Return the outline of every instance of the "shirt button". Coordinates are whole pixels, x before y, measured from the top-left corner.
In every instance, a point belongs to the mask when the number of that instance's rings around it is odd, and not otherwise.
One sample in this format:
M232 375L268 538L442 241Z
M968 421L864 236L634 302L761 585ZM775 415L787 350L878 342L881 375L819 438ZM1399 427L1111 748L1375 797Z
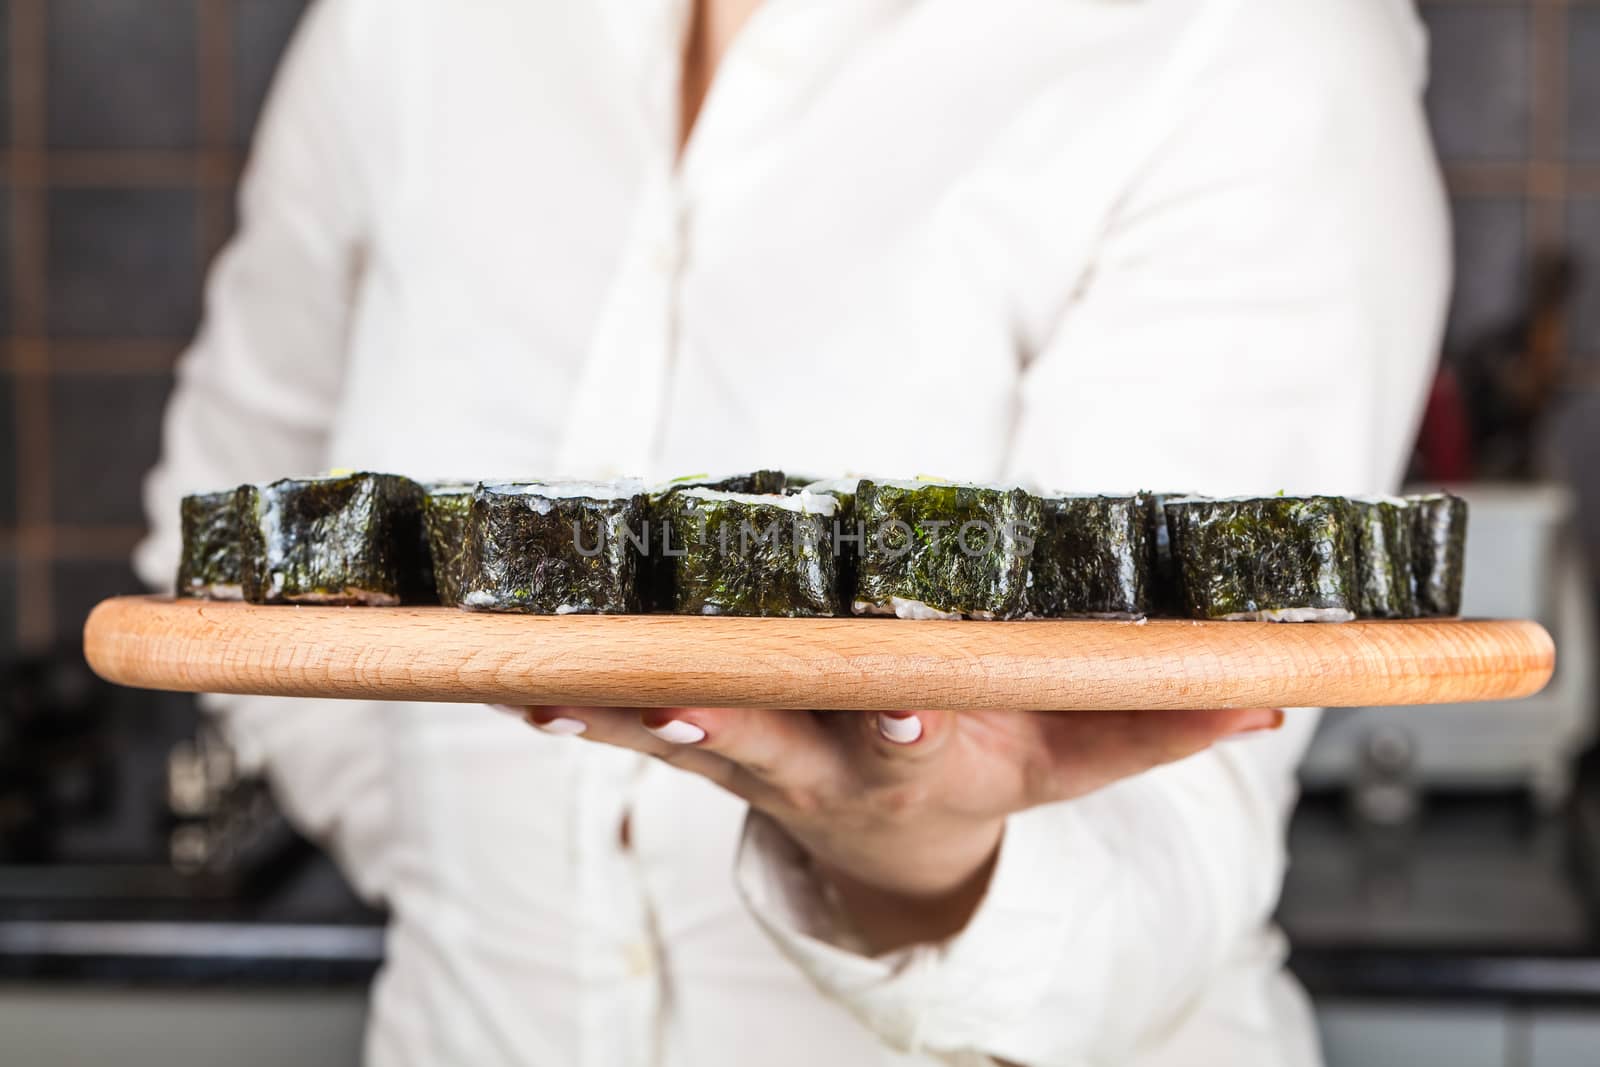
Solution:
M655 246L651 256L652 265L658 272L669 275L675 273L678 268L679 259L678 250L673 244L662 243Z
M624 951L624 957L629 977L642 977L653 973L655 966L655 952L653 947L648 941L637 941L626 944Z

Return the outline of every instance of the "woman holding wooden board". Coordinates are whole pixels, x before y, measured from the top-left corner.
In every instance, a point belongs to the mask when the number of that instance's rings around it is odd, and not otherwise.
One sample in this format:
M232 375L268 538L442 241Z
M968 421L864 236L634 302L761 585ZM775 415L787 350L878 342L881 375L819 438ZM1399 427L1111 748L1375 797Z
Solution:
M183 361L148 499L154 530L138 561L153 584L171 581L180 494L338 466L447 478L470 474L615 476L758 468L938 475L1086 490L1152 488L1214 493L1387 492L1399 479L1440 331L1447 275L1443 203L1419 108L1422 33L1400 0L952 3L770 1L431 4L404 0L325 0L313 5L278 83L243 189L240 233L215 267L203 332ZM456 706L216 699L241 756L271 773L283 805L394 918L368 1040L372 1064L1138 1064L1313 1064L1310 1019L1269 921L1284 865L1283 828L1312 714L1274 709L1103 713L517 708L536 726Z

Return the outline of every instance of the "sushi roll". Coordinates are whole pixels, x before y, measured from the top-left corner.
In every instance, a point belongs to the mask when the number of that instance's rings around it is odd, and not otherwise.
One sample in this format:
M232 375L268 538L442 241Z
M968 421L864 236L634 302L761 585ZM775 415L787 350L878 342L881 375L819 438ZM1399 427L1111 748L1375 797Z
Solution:
M1146 501L1135 496L1052 495L1041 498L1042 525L1033 550L1024 603L1029 617L1143 618L1149 611L1152 554Z
M769 469L760 469L755 471L723 475L696 474L677 477L651 492L652 497L666 495L679 490L693 488L702 488L725 492L759 495L782 494L789 486L789 480L783 471Z
M1042 524L1039 500L1021 489L925 481L902 482L861 479L855 495L855 512L861 531L856 591L851 609L857 614L891 614L904 618L952 618L1003 619L1022 615L1030 554Z
M240 563L237 490L186 496L181 503L182 549L175 590L177 596L221 600L239 600L243 597Z
M1416 617L1417 609L1413 571L1414 549L1414 526L1408 503L1398 498L1355 498L1350 503L1354 524L1358 590L1357 614L1363 618L1390 619Z
M667 604L679 614L800 617L832 616L842 614L832 543L834 518L839 504L833 496L808 493L755 495L692 487L669 495L663 515L663 533L671 549L662 557L668 579Z
M803 488L804 492L832 497L836 504L830 527L831 543L839 600L847 608L852 605L855 597L862 530L856 511L856 493L861 479L854 476L810 481Z
M639 553L644 550L645 491L640 481L609 483L544 482L482 484L475 490L468 514L468 549L461 575L460 606L474 610L538 614L620 614L638 611L639 599L636 579Z
M462 572L466 562L468 519L476 483L457 483L433 483L425 485L422 517L438 599L441 604L456 606L460 602Z
M1146 520L1146 542L1149 558L1149 583L1147 594L1149 614L1160 616L1177 616L1183 614L1181 585L1177 565L1173 555L1169 524L1167 520L1165 504L1169 500L1182 498L1199 499L1194 493L1144 491L1136 494L1145 511Z
M721 492L756 495L782 494L789 490L789 477L778 470L762 469L754 471L724 475L696 474L682 476L649 489L644 525L645 545L639 560L637 582L642 610L656 612L673 612L672 562L663 534L671 522L672 500L678 493L691 489L704 489Z
M1181 584L1185 613L1194 618L1286 622L1342 622L1354 619L1359 600L1355 561L1355 532L1350 503L1342 498L1316 496L1260 498L1212 499L1179 498L1167 502L1165 507Z
M422 529L423 488L409 479L389 474L347 473L302 479L285 479L263 485L245 485L238 490L241 572L244 599L257 603L394 605L403 602L425 602L433 599L433 581Z
M784 479L784 491L792 493L806 489L814 483L825 480L815 474L785 472Z
M1447 492L1407 497L1413 522L1415 596L1418 615L1425 617L1455 616L1460 615L1468 508L1466 501Z

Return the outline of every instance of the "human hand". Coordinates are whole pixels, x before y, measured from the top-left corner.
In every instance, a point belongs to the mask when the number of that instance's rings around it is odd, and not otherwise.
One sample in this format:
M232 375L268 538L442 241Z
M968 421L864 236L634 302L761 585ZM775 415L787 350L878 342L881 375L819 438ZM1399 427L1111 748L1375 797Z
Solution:
M520 709L529 723L547 731L636 750L711 780L770 816L804 849L838 893L840 902L874 951L951 935L964 925L985 889L1007 816L1034 806L1073 799L1116 781L1200 752L1224 737L1278 727L1284 714L1276 709L1033 712L1011 711L826 712L758 709L543 707Z

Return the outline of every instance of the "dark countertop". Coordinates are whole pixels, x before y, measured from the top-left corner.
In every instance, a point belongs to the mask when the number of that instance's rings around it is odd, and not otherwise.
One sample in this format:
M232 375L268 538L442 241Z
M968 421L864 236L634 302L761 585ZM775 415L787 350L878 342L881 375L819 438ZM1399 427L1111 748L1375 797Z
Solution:
M1308 797L1297 812L1291 832L1291 864L1278 917L1293 945L1290 966L1314 995L1448 1000L1483 999L1600 1005L1600 783L1591 778L1559 816L1541 816L1518 797L1431 799L1414 828L1389 831L1362 830L1345 816L1339 798Z
M1308 797L1296 815L1291 835L1292 864L1279 917L1294 944L1291 967L1315 996L1491 999L1600 1005L1600 785L1592 780L1561 816L1539 817L1517 798L1431 800L1416 826L1404 831L1362 831L1346 818L1337 798ZM382 914L361 905L325 859L310 850L272 890L247 898L184 901L0 900L0 980L53 980L112 984L355 985L367 983L382 960Z
M367 984L383 959L383 915L357 899L328 859L307 845L284 857L281 871L270 880L271 888L250 895L184 899L0 898L0 980L53 980L105 984L352 986Z

